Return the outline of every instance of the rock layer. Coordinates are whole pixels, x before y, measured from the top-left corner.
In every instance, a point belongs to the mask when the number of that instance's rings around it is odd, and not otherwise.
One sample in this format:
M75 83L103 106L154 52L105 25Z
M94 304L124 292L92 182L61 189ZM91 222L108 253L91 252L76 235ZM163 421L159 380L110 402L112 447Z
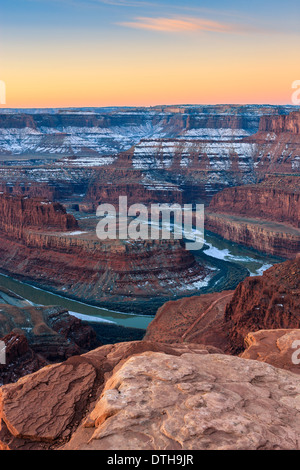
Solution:
M76 354L80 354L97 346L96 335L92 328L78 319L68 314L66 310L60 307L44 307L24 306L20 307L0 304L0 338L12 333L26 336L28 342L30 347L35 353L39 354L47 361L58 362Z
M137 202L159 197L162 202L176 200L180 197L187 203L198 202L208 204L212 196L226 187L258 182L266 173L294 173L300 169L298 122L300 112L289 113L299 108L292 106L249 106L220 105L216 106L192 106L116 109L60 110L17 112L7 112L0 114L0 153L3 157L3 164L0 168L0 180L11 185L18 184L38 183L49 184L62 197L71 197L75 203L93 204L95 200L84 200L87 193L96 198L115 197L115 192L108 183L114 182L121 192L126 191L129 197L134 197L133 190L141 198ZM98 182L104 170L107 175L102 190ZM120 177L120 169L132 174L125 180ZM134 181L134 188L128 187ZM14 167L14 175L10 170Z
M20 378L26 375L34 373L49 363L43 357L33 351L30 347L27 339L24 335L16 333L11 333L0 339L5 343L6 351L6 365L0 365L0 386L7 384L16 382Z
M300 250L300 176L278 176L270 175L261 184L226 189L214 196L206 213L206 229L218 234L227 239L256 249L260 251L292 259Z
M249 277L239 284L235 291L225 291L218 293L202 295L166 303L159 309L155 318L148 326L145 339L154 341L173 342L190 342L216 346L229 354L240 354L245 348L244 338L248 335L252 335L259 330L274 329L300 329L300 257L293 260L276 265L269 269L261 276Z
M128 358L146 351L163 352L172 356L178 356L186 352L194 351L198 354L216 353L217 349L210 347L205 348L198 345L179 345L172 346L142 341L104 346L82 356L74 357L61 364L49 366L32 375L21 378L18 383L5 386L0 389L0 449L45 449L56 448L69 440L77 429L80 435L85 432L81 425L88 413L92 410L100 395L107 378L112 375L114 369L118 364L122 364Z
M20 196L13 196L6 193L0 195L0 231L17 239L24 237L26 229L39 230L58 230L65 231L78 229L78 224L75 218L71 215L66 213L65 207L58 203L53 203L47 200L42 200L39 198L31 198Z

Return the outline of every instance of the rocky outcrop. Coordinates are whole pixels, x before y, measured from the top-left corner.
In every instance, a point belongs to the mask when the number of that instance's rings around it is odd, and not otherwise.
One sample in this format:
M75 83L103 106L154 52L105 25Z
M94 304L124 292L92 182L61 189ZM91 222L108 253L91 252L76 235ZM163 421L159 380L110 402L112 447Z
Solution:
M227 323L229 331L229 346L227 351L231 353L238 354L244 350L244 339L248 333L268 329L300 329L300 256L297 259L276 265L264 272L263 276L251 277L240 283L235 292L232 299L228 304L225 311L225 320Z
M210 350L193 345L168 345L138 342L103 347L79 357L70 359L64 363L47 367L32 375L22 378L18 383L4 386L0 390L0 413L1 423L0 440L2 449L127 450L166 450L249 449L254 450L299 449L299 381L297 375L260 362L222 355L216 350Z
M187 343L191 342L193 343L211 345L219 348L224 351L228 345L228 328L226 329L224 323L224 319L225 307L233 297L233 291L225 291L218 293L208 294L167 302L159 309L154 319L149 325L144 339L151 341L162 341L166 343Z
M0 193L5 193L15 195L41 199L44 201L53 202L60 196L59 191L53 186L46 184L33 182L32 184L28 182L22 184L16 181L12 183L0 183Z
M206 211L205 216L205 229L217 234L226 239L234 242L254 249L264 253L287 259L295 257L300 251L300 230L286 225L274 222L270 222L259 219L249 218L231 215L230 213L225 214Z
M248 346L248 339L254 337L261 337L259 333L253 333L261 330L296 329L300 328L300 256L296 259L275 265L265 272L263 276L249 277L239 284L236 290L198 296L168 302L159 309L154 319L148 326L145 339L153 341L174 342L190 342L216 346L227 353L238 354L245 350L244 339L247 335L246 345Z
M254 333L249 333L244 340L246 348L240 357L247 359L255 360L268 363L278 368L289 370L296 374L300 374L300 329L277 329L275 330L261 330Z
M287 115L274 116L270 117L271 116L261 116L259 127L259 131L264 132L273 132L277 134L284 133L291 133L296 135L300 135L300 112L292 112Z
M136 204L167 203L174 203L183 204L183 192L177 185L145 176L142 171L136 171L126 168L126 161L123 167L125 155L122 155L114 167L97 170L92 178L83 203L78 208L88 210L95 213L99 204L108 203L118 207L120 196L127 196L128 205ZM117 167L122 164L121 168Z
M25 336L31 349L42 357L45 361L52 362L56 362L64 360L72 356L92 349L98 345L95 333L91 327L80 320L68 314L66 310L60 307L41 307L27 306L19 307L12 305L0 304L0 338L12 333Z
M137 341L104 346L82 356L74 357L61 364L49 366L33 375L25 377L16 384L0 388L0 449L43 449L56 448L69 440L95 404L102 392L106 379L111 376L115 367L125 362L128 358L147 351L162 352L172 356L194 351L198 354L217 353L217 349L210 347L205 348L198 345L184 345L172 346L154 343ZM5 405L6 397L11 396L16 406L15 411L19 408L17 403L20 399L23 414L18 413L13 417L8 411L8 407L12 410L9 404ZM29 417L36 416L34 423Z
M249 144L254 143L257 147L257 151L254 160L254 167L256 175L260 179L264 177L266 173L292 174L299 173L300 165L299 146L300 148L300 137L299 130L300 114L299 109L289 114L284 114L277 116L262 116L260 121L259 130L256 134L246 139Z
M0 195L0 231L17 239L21 239L24 235L26 230L30 229L37 230L57 230L55 231L73 230L78 228L78 224L75 218L71 215L66 213L65 207L58 203L53 203L47 200L42 200L39 198L30 198L22 196L14 196L4 193Z
M5 343L6 365L0 365L0 386L7 384L16 382L20 378L26 375L32 374L49 363L41 356L33 351L30 347L27 339L24 335L16 333L10 333L0 340Z

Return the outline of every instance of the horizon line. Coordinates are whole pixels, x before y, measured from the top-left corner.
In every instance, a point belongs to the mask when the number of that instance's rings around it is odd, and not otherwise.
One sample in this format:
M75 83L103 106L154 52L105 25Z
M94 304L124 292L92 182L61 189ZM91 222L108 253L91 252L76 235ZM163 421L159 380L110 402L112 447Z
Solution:
M41 109L64 110L87 109L96 109L119 108L147 108L170 107L186 107L209 106L222 106L226 105L231 106L283 106L300 107L300 105L296 105L292 103L256 103L246 102L242 103L222 102L217 103L185 103L177 104L179 103L169 104L143 105L124 105L88 106L43 106L39 107L33 106L16 106L12 107L0 106L0 112L6 110L12 110L31 109L36 110Z

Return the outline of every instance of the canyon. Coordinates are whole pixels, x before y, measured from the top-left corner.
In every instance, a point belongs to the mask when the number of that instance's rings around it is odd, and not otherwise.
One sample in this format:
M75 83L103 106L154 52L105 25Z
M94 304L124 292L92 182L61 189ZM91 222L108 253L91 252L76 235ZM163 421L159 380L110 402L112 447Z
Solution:
M127 195L129 203L204 203L207 211L206 229L225 238L260 251L285 258L293 258L299 251L299 224L292 223L299 218L299 167L300 163L299 106L219 105L215 106L159 106L151 108L108 108L57 110L3 110L0 114L0 187L3 192L26 197L42 197L52 202L59 201L69 210L94 214L99 203L116 203L120 195Z
M143 340L101 346L84 354L71 356L62 363L44 366L41 358L32 355L28 364L30 349L16 329L7 338L9 360L14 364L16 348L27 366L24 375L15 383L8 383L0 388L0 450L7 450L209 450L252 450L299 449L300 410L299 399L299 364L292 359L296 353L294 343L300 341L299 279L300 261L299 257L272 267L261 276L248 278L234 291L188 298L164 304L150 326ZM35 334L44 334L44 328L35 313L33 317ZM22 327L20 312L15 309L15 323L7 328ZM56 313L57 331L65 327L61 317ZM14 302L21 302L19 310L25 301L16 297ZM12 293L2 292L3 300Z
M294 173L299 167L299 135L297 131L298 107L289 106L229 105L210 106L90 109L74 110L53 110L1 111L0 116L0 181L7 184L12 188L16 185L46 185L55 190L59 200L73 200L77 203L91 203L113 196L110 191L125 191L133 198L141 198L141 202L156 197L157 190L163 202L179 201L209 203L214 194L227 187L255 183L269 172Z
M220 105L215 106L159 106L151 108L125 108L50 110L2 110L0 115L0 268L2 272L61 295L129 313L156 314L142 340L117 342L115 331L110 345L99 341L99 332L61 307L34 305L4 288L0 289L0 337L6 345L8 364L0 368L0 450L218 450L247 449L252 450L299 449L300 412L299 364L293 359L297 353L293 344L300 342L300 117L299 106ZM212 256L187 251L180 240L99 240L96 236L96 208L101 203L117 204L120 195L127 195L129 203L204 203L206 210L205 230L250 249L284 258L259 276L253 276L237 263L220 260L215 265ZM222 278L222 268L227 265L228 280Z
M164 299L197 291L201 285L205 285L213 272L210 268L198 263L190 252L185 249L180 240L98 240L96 233L97 219L81 220L80 227L75 217L68 213L61 204L39 199L3 193L0 197L0 212L1 216L0 231L0 264L2 271L32 282L37 285L67 296L95 304L120 306L126 310L132 311L134 303L147 314L147 309L152 313L156 307L152 297L157 297L157 301L163 303Z

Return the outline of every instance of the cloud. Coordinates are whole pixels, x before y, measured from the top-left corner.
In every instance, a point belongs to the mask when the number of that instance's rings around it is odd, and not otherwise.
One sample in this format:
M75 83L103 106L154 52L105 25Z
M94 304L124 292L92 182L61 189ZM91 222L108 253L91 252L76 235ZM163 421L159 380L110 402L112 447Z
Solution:
M131 0L26 0L32 2L43 2L45 3L50 1L51 2L63 3L71 5L86 6L99 6L102 4L121 7L154 7L159 5L152 2L145 1Z
M151 6L155 6L156 4L149 2L144 1L118 0L98 0L99 3L101 3L115 6L134 7L140 7Z
M191 32L196 31L203 32L207 31L214 32L224 32L222 33L238 32L243 29L234 25L200 18L186 17L174 17L170 18L164 17L153 18L149 17L136 17L133 21L117 23L120 25L131 28L155 31L172 32Z

